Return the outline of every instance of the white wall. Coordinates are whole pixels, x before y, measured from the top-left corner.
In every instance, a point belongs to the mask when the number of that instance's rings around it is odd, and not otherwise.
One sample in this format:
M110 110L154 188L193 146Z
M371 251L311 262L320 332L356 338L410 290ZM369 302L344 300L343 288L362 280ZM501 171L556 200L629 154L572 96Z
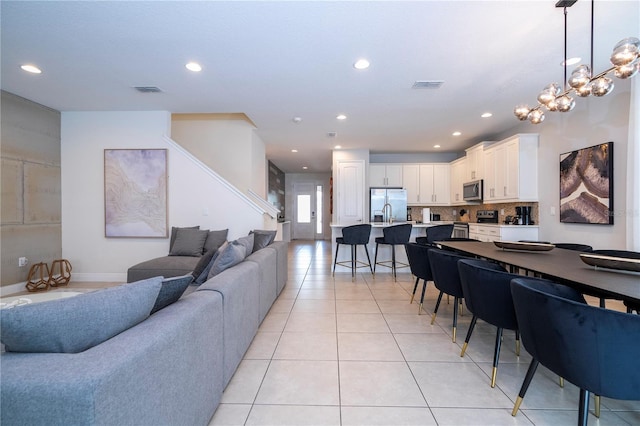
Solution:
M255 127L244 119L236 118L230 118L228 114L178 114L173 116L171 131L171 138L183 146L194 155L239 189L245 193L250 189L265 198L266 188L266 182L265 147L263 141L255 133Z
M171 116L167 111L153 112L63 112L61 129L62 197L62 255L73 264L73 279L79 281L124 281L129 267L142 261L166 255L168 251L168 238L104 238L104 149L123 148L168 148L168 207L169 227L199 225L204 229L220 229L229 228L229 239L245 235L251 230L263 227L263 215L238 195L193 163L187 156L167 142L166 135L170 134Z
M576 242L588 244L597 249L626 249L627 231L627 222L632 212L627 207L627 160L629 129L630 93L631 81L615 79L615 90L603 98L577 98L575 110L564 114L547 112L544 123L535 125L525 122L498 136L502 138L517 133L539 133L539 184L540 239L555 242ZM614 141L614 225L594 225L561 223L559 217L559 156L564 153L610 141ZM551 214L551 208L555 208L555 215Z

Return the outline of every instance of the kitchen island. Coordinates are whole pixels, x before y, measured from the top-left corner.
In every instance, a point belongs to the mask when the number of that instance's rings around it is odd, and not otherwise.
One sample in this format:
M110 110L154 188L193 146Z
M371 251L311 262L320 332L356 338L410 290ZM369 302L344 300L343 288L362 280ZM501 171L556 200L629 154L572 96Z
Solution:
M383 236L383 229L390 226L398 225L408 223L412 223L412 229L409 242L415 242L417 236L426 236L426 228L439 225L453 224L453 221L433 221L429 223L403 222L395 222L391 223L385 222L375 222L371 223L372 227L368 248L373 268L375 252L375 238ZM353 224L332 224L330 225L332 233L331 237L332 245L332 259L335 259L336 245L336 238L342 236L342 229ZM387 245L379 245L378 261L391 259L391 246ZM339 252L337 262L350 260L350 251L347 246L342 246ZM397 262L408 263L404 248L400 247L396 247L396 256ZM362 246L358 246L357 259L366 262L366 254ZM383 273L391 273L391 268L381 267L378 265L376 272ZM336 272L351 272L348 267L337 265ZM405 271L410 272L408 268L404 270L400 269L401 273Z

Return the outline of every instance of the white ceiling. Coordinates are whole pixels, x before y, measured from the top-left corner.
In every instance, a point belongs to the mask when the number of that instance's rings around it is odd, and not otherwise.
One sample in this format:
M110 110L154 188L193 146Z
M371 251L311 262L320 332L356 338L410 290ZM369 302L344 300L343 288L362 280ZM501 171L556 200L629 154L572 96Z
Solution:
M548 83L562 80L564 16L554 1L200 1L1 1L2 89L60 111L111 110L165 110L178 113L245 113L256 124L258 133L266 145L268 158L286 172L325 171L330 169L331 150L336 143L348 148L367 148L375 153L418 152L456 152L519 125L512 112L517 103L534 104L538 92ZM595 71L605 70L612 47L623 38L640 34L640 9L638 1L596 1L595 5ZM579 56L588 64L591 1L581 0L568 10L568 57ZM439 90L411 89L415 80L444 80ZM34 63L44 71L39 75L27 74L19 68L24 63ZM351 66L360 56L369 59L372 67L361 72ZM132 86L158 86L164 93L140 94ZM189 61L198 61L204 69L196 75L183 67ZM485 110L494 113L488 120L480 117ZM335 117L342 112L349 118L339 122ZM300 124L292 122L294 115L303 118ZM328 137L327 132L338 132L335 138ZM458 129L463 136L450 135ZM548 114L547 122L558 118Z

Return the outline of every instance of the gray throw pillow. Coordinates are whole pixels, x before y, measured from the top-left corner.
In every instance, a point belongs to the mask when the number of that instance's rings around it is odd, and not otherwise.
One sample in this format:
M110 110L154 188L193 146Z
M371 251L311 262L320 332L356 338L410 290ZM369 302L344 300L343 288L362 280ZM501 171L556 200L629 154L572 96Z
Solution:
M30 304L10 309L0 310L0 339L8 352L55 353L79 353L99 344L145 320L150 314L161 288L162 276L83 294L68 298Z
M162 281L162 286L150 314L152 314L177 301L185 291L189 284L193 281L193 277L191 273L185 275L176 277L167 278Z
M228 228L223 230L213 230L209 231L207 238L204 245L204 253L208 252L212 250L215 252L227 240Z
M253 253L267 246L272 243L275 239L277 231L275 230L255 230L250 232L254 234L254 240Z
M169 254L169 256L192 256L197 257L202 256L204 244L208 235L208 230L190 229L179 229L176 234L176 238Z
M254 234L249 234L248 236L242 237L232 242L233 243L241 245L245 248L245 257L249 256L253 251L254 243Z
M198 229L201 227L197 226L193 226L191 227L172 227L171 230L170 239L170 243L169 252L172 250L176 237L178 229Z
M204 266L199 272L196 277L195 272L199 269L197 264L194 274L195 279L194 283L199 285L204 283L208 278L208 276L213 264L220 253L220 249L212 252L207 252L200 260L201 262L204 258L207 262ZM222 245L226 244L226 242Z
M209 279L217 275L227 269L243 261L245 257L246 249L243 245L233 242L229 243L225 243L219 250L219 253L212 266L207 277Z

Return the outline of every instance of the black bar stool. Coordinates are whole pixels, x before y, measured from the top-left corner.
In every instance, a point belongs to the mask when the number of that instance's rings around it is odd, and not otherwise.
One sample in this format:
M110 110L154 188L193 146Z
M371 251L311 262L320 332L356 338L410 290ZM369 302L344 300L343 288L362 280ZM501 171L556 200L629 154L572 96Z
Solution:
M355 279L355 272L358 267L364 267L368 266L373 274L375 272L371 268L371 264L367 246L369 242L371 230L371 224L358 224L342 228L342 237L336 237L336 252L333 267L333 275L335 275L336 264L347 267L351 267L352 279ZM339 248L341 244L347 245L351 245L351 261L337 261ZM368 259L368 264L357 260L357 245L363 245Z
M417 237L416 242L423 245L434 246L434 242L449 239L452 237L453 230L454 224L449 224L445 225L437 225L430 227L426 228L426 237Z
M379 265L392 268L392 273L395 281L396 277L396 271L398 263L402 267L408 267L409 265L405 263L396 262L395 249L395 245L403 245L409 242L412 226L411 224L402 224L400 225L396 225L383 228L383 237L378 237L375 239L376 245L374 260L373 273L375 276L376 265ZM377 262L378 250L378 246L381 244L391 245L392 256L391 260Z

